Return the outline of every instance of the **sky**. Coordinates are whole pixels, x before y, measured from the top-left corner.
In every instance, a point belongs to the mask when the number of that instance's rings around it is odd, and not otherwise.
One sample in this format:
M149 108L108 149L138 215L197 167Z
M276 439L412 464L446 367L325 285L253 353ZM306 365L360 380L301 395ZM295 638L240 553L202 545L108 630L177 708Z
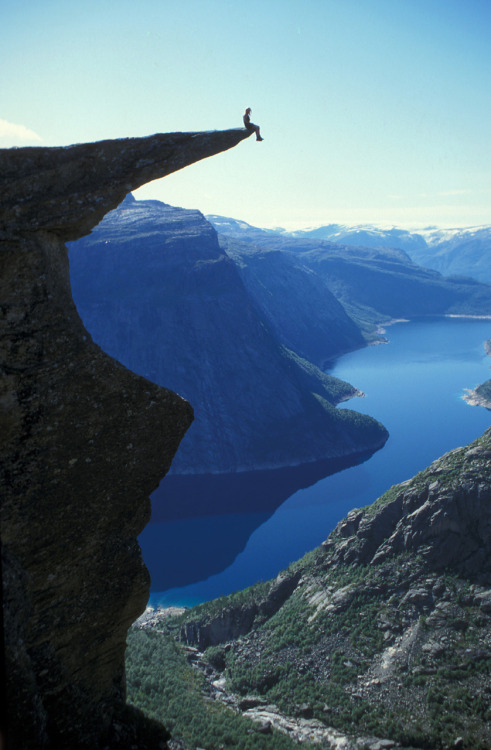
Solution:
M455 227L491 224L491 0L140 0L3 0L0 12L0 147L59 146L105 139L150 135L157 132L216 130L241 127L244 108L252 107L252 120L261 126L263 143L250 138L233 149L138 189L134 196L240 219L256 226L294 229L331 223Z

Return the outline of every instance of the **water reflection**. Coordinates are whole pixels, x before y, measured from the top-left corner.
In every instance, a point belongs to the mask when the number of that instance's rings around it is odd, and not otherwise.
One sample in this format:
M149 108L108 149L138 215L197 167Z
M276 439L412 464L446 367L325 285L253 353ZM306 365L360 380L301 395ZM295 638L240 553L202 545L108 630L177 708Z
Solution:
M390 437L383 449L361 464L342 471L343 465L326 467L312 466L290 470L232 477L210 477L211 497L207 496L208 481L202 477L165 479L154 503L154 522L145 531L144 557L153 574L151 603L190 605L220 596L269 578L324 540L335 525L350 509L371 503L393 484L408 479L447 451L470 442L489 427L489 411L468 405L461 399L464 392L489 378L489 361L482 344L491 334L488 320L444 319L426 320L392 326L389 346L371 347L343 356L335 365L332 374L361 388L367 397L356 402L356 410L374 416L389 430ZM230 480L224 498L219 500L220 485Z
M234 474L230 475L168 476L152 496L152 519L140 536L143 557L151 575L151 591L162 591L191 584L217 574L229 567L244 548L253 532L268 520L277 508L296 492L314 484L321 479L363 462L373 455L373 451L347 457L277 470Z

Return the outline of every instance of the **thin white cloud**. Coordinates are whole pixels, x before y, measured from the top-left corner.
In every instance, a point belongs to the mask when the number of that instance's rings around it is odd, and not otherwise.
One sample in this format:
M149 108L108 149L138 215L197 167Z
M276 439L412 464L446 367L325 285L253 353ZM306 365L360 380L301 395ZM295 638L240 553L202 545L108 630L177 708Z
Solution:
M41 142L42 140L40 136L34 131L21 124L12 123L0 118L0 143L4 146L23 144L30 142Z
M466 189L454 189L456 190L451 190L443 191L438 193L438 196L443 197L448 197L468 195L472 194L473 191Z
M474 195L476 191L468 189L452 189L450 190L446 190L431 192L426 192L416 193L414 197L421 199L434 200L442 198L449 198Z

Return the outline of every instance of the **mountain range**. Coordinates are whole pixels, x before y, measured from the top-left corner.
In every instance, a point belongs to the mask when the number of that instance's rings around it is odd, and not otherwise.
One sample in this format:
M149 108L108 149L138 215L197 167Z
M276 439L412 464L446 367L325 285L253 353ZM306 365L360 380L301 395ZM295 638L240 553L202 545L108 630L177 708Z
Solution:
M159 384L165 384L192 402L196 416L173 462L172 474L226 473L283 467L371 452L382 445L388 435L378 423L351 410L336 410L336 404L357 394L356 388L326 375L321 368L341 354L380 339L379 326L392 319L445 314L491 314L491 286L469 279L448 279L411 261L403 250L388 248L364 248L252 228L240 221L212 219L221 234L198 212L176 208L156 201L137 201L130 195L89 234L69 246L71 282L75 302L87 329L103 349L134 371Z
M240 239L248 238L258 241L276 236L290 237L300 240L322 240L344 245L371 248L392 248L403 250L415 263L435 270L446 276L469 276L486 283L491 283L491 226L445 229L430 226L412 231L395 227L385 228L372 225L352 225L330 224L310 229L289 231L279 228L275 230L263 230L250 226L245 222L214 215L207 217L219 232Z
M122 205L125 228L90 245L90 233L106 213L120 205L128 191L235 146L250 135L244 128L222 131L159 134L62 147L32 147L0 150L3 285L2 354L2 410L1 519L4 667L6 709L1 716L0 734L9 746L32 750L63 748L127 750L181 747L161 725L127 703L125 660L128 627L144 609L150 587L137 538L150 516L149 496L166 473L193 416L191 406L174 393L134 373L102 351L85 328L72 300L66 243L85 237L93 256L83 271L95 290L86 292L89 308L103 317L116 309L120 316L109 321L120 341L127 335L138 346L138 335L149 326L154 349L160 320L155 307L163 293L176 304L168 313L169 327L196 342L200 326L216 351L235 337L235 351L247 352L250 363L262 365L261 354L272 345L263 368L290 377L274 407L298 443L296 455L310 455L311 446L302 431L307 423L327 432L323 446L349 451L385 440L386 433L378 423L348 415L341 426L333 404L354 392L352 387L326 377L299 354L285 348L246 288L236 264L220 248L214 231L199 214L156 208L158 216L167 213L168 232L138 221L138 206ZM248 642L231 649L229 666L239 692L257 686L267 700L275 694L303 718L321 710L344 722L347 699L355 723L361 719L394 734L408 718L401 710L401 685L417 687L409 718L418 720L425 708L453 734L463 716L467 737L450 735L454 747L489 747L489 686L489 437L450 455L370 508L351 515L327 544L284 576L242 595L226 608L225 627L237 613ZM272 627L278 649L298 645L291 631L307 633L298 651L271 673L267 646L259 639ZM235 389L247 426L253 396L263 393L261 376L253 382L241 368ZM145 685L146 694L162 702L153 682L156 672L168 690L170 675L147 652L143 670L153 681ZM320 674L334 688L325 704L314 697L305 681ZM178 713L184 710L192 681L187 673L170 685L174 707L180 686ZM201 355L201 343L194 348L198 361L183 359L184 374L189 362L204 380L211 354ZM199 635L203 612L191 615L181 637ZM209 670L219 671L228 657L220 648L210 655ZM211 392L223 425L230 420L218 390ZM263 348L235 327L242 314ZM97 253L105 249L112 261L98 278ZM277 406L283 394L300 407L300 415ZM320 626L326 619L335 643L319 642ZM139 308L138 286L149 291L151 306ZM228 375L231 367L226 346L216 360ZM360 653L360 669L346 649L353 638ZM179 374L178 351L166 350L166 357ZM387 683L372 668L394 667ZM387 689L394 698L383 726ZM268 405L268 398L254 402L257 415ZM432 550L439 552L449 568L442 571ZM263 747L247 734L247 747ZM259 624L266 625L253 649ZM477 305L469 287L468 307ZM229 315L236 333L226 332ZM217 615L223 603L217 602L210 613ZM390 659L400 645L402 659ZM288 676L298 685L289 693ZM271 624L255 620L259 611ZM271 731L267 721L258 736ZM214 321L225 327L217 336ZM111 297L116 285L124 295ZM387 646L378 662L379 644ZM367 747L391 747L377 741ZM144 358L153 347L141 347ZM318 610L320 620L307 621Z
M221 248L215 231L199 212L170 207L157 201L137 201L129 197L88 235L69 246L72 289L76 305L87 329L102 348L132 370L179 393L194 406L195 420L182 442L171 471L178 474L205 474L276 468L370 452L382 446L388 434L377 421L349 410L335 410L335 404L358 393L354 387L327 375L291 347L296 342L277 335L271 323L246 289L235 262ZM363 338L332 294L326 288L322 324L326 330L326 308L337 337L331 351L362 346ZM327 356L329 348L324 346L323 354Z

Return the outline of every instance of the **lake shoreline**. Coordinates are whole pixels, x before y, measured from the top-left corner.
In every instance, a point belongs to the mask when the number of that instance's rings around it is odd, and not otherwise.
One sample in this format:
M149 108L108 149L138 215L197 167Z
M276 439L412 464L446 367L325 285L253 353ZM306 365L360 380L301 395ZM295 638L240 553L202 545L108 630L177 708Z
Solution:
M205 496L201 477L197 478L198 486L191 494L190 508L185 507L182 487L176 486L176 495L169 494L162 506L162 529L155 529L155 554L150 534L148 541L148 559L153 581L150 603L155 606L191 606L246 587L259 580L267 580L325 540L333 528L349 511L372 503L393 485L410 478L448 451L471 441L489 427L489 410L469 409L462 398L464 389L485 380L488 361L482 354L483 342L490 339L489 320L464 319L456 320L439 316L430 320L420 318L390 329L390 346L378 348L367 346L343 356L329 374L358 386L367 395L356 403L356 409L373 416L387 427L391 438L366 461L314 481L307 481L291 495L285 490L283 503L269 504L265 513L264 498L270 500L279 480L290 490L290 476L259 476L258 486L249 491L244 474L236 479L242 492L239 513L235 513L231 500L237 496L236 487L226 487L223 497L213 485L210 497ZM186 575L172 571L172 559L186 562ZM162 556L161 549L166 549L166 560ZM207 563L214 554L213 565Z
M478 391L483 386L478 386L474 389L465 389L467 394L462 397L470 406L479 406L491 410L491 399ZM489 339L484 342L484 348L487 355L491 357L491 339Z
M465 389L466 393L462 396L463 400L467 403L472 406L479 406L491 410L491 400L484 397L479 394L476 389Z

